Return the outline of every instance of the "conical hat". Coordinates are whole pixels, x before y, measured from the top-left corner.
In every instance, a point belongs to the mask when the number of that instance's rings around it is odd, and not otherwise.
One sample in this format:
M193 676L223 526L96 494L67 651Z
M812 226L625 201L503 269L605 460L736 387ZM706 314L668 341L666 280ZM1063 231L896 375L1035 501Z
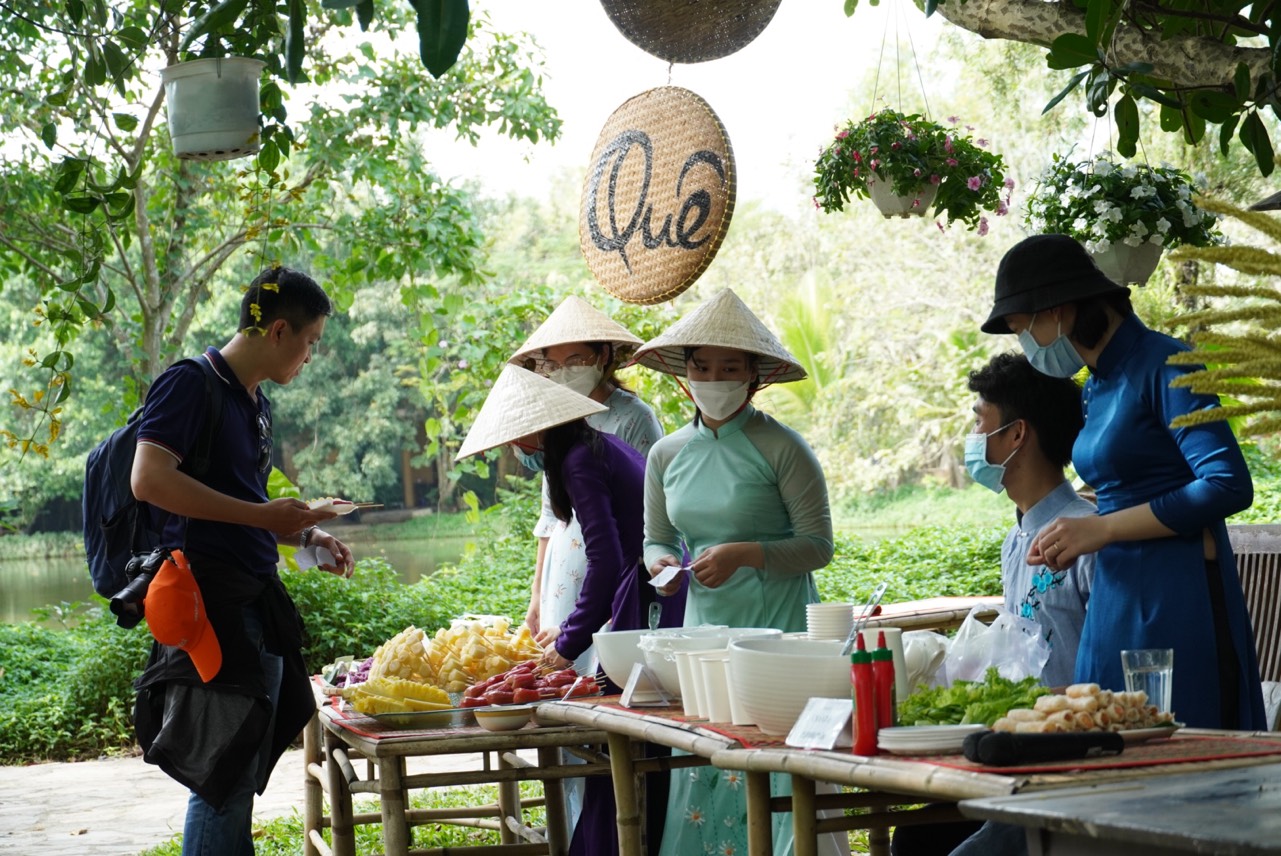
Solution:
M456 456L457 460L494 448L533 433L607 410L606 406L528 370L507 364L495 382Z
M746 351L759 356L758 375L763 382L778 383L800 380L807 376L806 371L773 334L730 289L725 289L704 302L662 334L643 344L632 361L662 372L679 376L686 376L685 348L712 346Z
M577 296L569 296L558 306L513 355L508 362L516 364L548 347L579 342L606 342L612 345L615 353L631 351L643 341L608 316Z

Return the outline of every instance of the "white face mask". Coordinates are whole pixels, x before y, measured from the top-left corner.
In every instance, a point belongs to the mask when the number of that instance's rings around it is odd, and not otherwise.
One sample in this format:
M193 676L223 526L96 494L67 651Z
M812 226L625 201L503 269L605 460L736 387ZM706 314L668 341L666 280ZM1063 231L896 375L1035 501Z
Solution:
M707 417L719 421L726 420L742 408L747 399L750 385L748 381L697 381L689 380L688 385L692 399L701 412Z
M595 365L573 366L562 367L548 374L549 379L582 395L589 396L600 383L603 377L603 370Z

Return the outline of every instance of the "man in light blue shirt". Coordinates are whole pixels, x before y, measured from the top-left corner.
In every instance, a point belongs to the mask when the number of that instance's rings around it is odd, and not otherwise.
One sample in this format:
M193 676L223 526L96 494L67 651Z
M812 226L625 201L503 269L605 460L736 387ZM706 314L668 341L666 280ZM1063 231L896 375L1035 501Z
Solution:
M1095 506L1079 496L1064 476L1076 436L1083 425L1080 389L1072 379L1053 378L1035 371L1022 353L1004 353L969 375L968 388L979 396L973 406L974 427L966 439L966 466L974 480L997 492L1004 490L1015 504L1017 520L1003 542L1001 560L1005 608L1038 624L1051 652L1040 681L1051 688L1071 684L1094 567L1095 554L1085 554L1062 572L1026 562L1029 549L1039 530L1059 517L1095 515ZM1024 829L1016 825L970 821L895 829L891 856L1020 856L1027 853Z
M1046 686L1061 687L1071 683L1094 567L1095 554L1086 554L1061 572L1026 562L1030 546L1041 528L1058 518L1095 515L1095 506L1078 495L1063 475L1076 437L1083 424L1080 389L1072 379L1053 378L1035 371L1022 354L1008 353L996 356L985 366L969 374L968 388L977 395L974 427L966 442L966 464L975 480L998 492L1004 489L1017 507L1017 522L1003 542L1001 560L1005 607L1011 611L1038 624L1052 652L1040 678Z

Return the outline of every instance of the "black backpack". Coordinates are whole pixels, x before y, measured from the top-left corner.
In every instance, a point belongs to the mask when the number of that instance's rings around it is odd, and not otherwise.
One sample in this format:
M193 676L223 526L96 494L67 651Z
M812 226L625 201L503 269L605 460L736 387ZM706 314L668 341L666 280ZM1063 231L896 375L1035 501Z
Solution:
M95 591L109 600L129 583L125 568L134 556L148 553L160 545L160 532L152 528L147 506L133 496L130 480L143 408L139 407L130 416L127 422L91 451L86 463L83 497L83 530L86 559ZM198 364L203 371L207 403L206 418L192 454L186 458L179 469L198 479L208 472L211 443L220 423L223 400L222 383L207 358L181 360L175 364Z

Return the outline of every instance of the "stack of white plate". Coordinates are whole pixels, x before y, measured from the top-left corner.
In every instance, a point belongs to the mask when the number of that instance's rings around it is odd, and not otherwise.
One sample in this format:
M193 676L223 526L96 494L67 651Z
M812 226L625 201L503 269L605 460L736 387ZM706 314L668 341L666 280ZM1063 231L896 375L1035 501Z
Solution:
M849 603L810 603L806 609L808 638L818 640L845 640L852 630L854 618L854 606Z
M916 755L951 754L961 752L965 737L972 733L985 730L987 726L980 724L964 725L914 726L883 728L878 731L878 746L881 750L895 754Z

